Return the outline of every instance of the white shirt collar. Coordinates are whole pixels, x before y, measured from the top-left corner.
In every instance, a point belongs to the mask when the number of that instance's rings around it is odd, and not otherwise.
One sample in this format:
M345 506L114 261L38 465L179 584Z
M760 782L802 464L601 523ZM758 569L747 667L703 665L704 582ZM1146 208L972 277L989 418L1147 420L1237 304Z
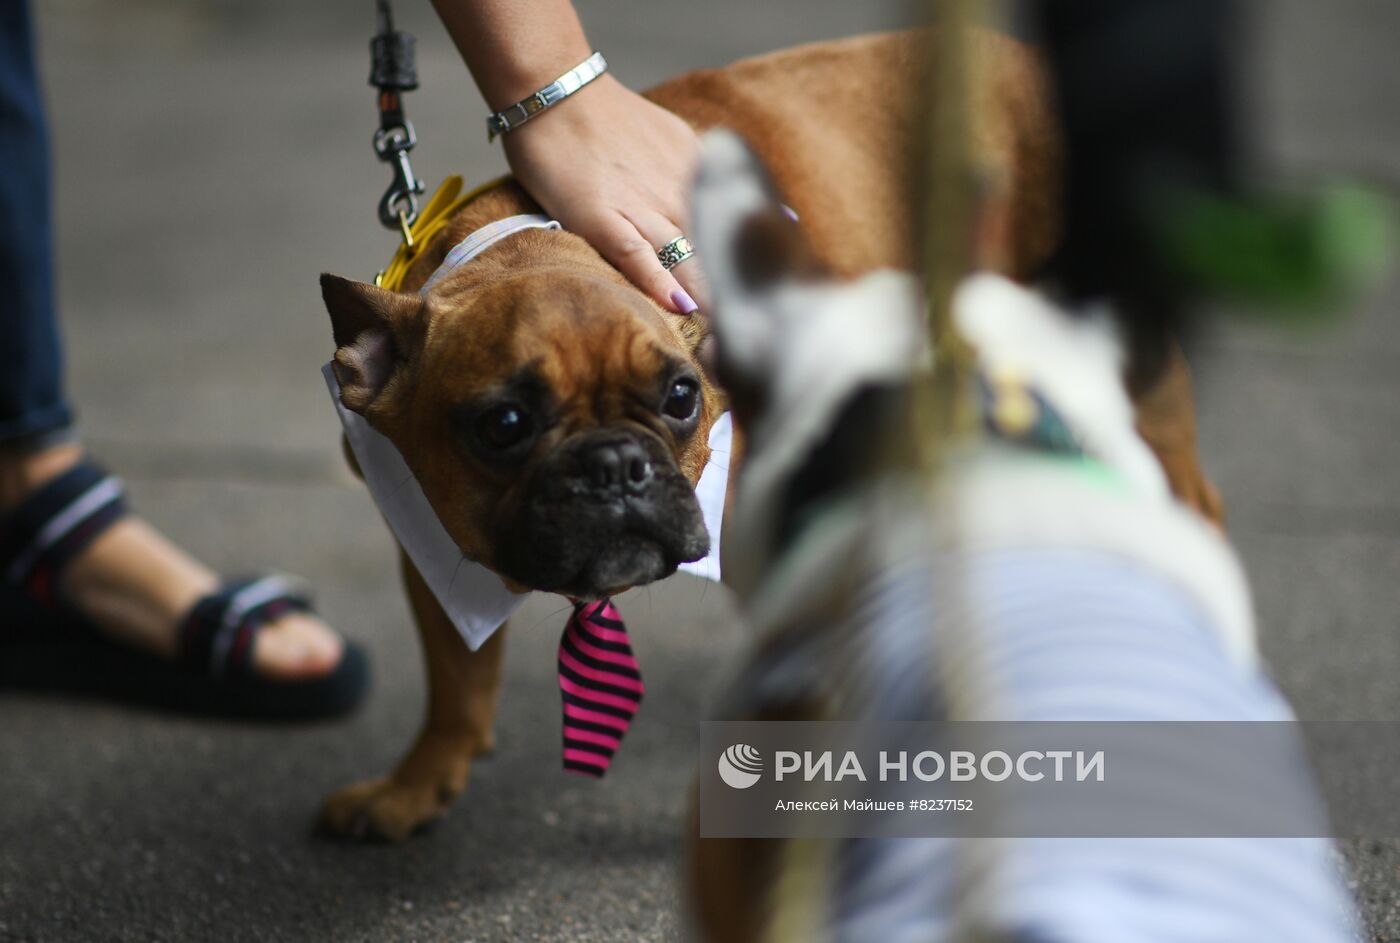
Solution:
M418 292L425 295L431 287L453 270L469 262L497 243L511 235L529 229L559 230L563 228L560 223L541 214L523 214L506 218L489 224L471 233L448 252L442 264L428 279Z

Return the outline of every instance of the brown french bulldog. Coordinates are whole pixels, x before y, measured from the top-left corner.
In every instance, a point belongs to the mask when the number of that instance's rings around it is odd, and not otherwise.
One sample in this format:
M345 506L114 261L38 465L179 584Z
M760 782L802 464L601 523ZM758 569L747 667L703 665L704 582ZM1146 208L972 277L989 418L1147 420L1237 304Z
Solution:
M412 267L401 293L326 275L321 288L332 320L342 401L395 443L449 534L465 555L499 574L508 585L592 599L659 579L706 552L708 539L692 489L708 458L708 431L725 405L696 360L705 322L661 310L575 234L537 229L516 233L418 294L452 246L486 223L539 209L515 183L506 183L469 203ZM820 264L835 277L851 277L882 267L913 269L918 257L913 172L923 139L924 36L907 33L872 35L784 50L717 70L688 73L652 90L648 96L700 129L723 125L741 133L764 161ZM391 775L347 787L326 800L321 822L335 834L397 840L443 813L467 782L473 756L492 747L505 628L471 653L407 557L402 558L406 587L425 649L430 691L426 724ZM975 143L984 171L986 200L978 240L981 265L1015 277L1030 277L1049 254L1056 236L1057 145L1043 80L1032 54L1011 39L981 33L975 59L986 72L976 104ZM1178 494L1218 518L1218 505L1197 464L1189 381L1180 362L1141 397L1152 405L1142 425Z

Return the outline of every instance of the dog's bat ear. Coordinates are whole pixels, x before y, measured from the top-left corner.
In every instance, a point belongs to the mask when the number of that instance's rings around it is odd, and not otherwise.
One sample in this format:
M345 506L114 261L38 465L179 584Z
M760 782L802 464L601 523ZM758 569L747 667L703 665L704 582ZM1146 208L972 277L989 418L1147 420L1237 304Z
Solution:
M332 365L341 388L341 399L346 408L363 413L384 389L403 360L414 355L421 344L425 328L422 300L416 295L388 291L374 286L324 273L321 277L322 296L331 317L334 340L338 347Z
M695 245L711 287L711 328L717 339L719 372L731 381L765 376L772 358L781 347L782 311L774 296L782 286L814 280L822 271L800 231L778 200L767 173L756 156L735 133L720 130L707 133L702 140L701 157L693 193L692 227Z

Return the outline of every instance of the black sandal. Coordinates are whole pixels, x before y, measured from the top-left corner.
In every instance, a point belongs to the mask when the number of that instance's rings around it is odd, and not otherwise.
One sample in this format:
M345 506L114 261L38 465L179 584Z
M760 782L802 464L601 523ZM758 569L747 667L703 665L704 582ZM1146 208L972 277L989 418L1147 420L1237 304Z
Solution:
M273 576L231 582L197 602L180 624L178 657L174 661L128 647L100 633L62 600L56 588L65 566L127 511L122 483L96 465L85 461L42 487L0 523L0 687L97 695L181 712L257 719L304 720L343 715L361 702L368 688L369 667L363 649L346 639L341 660L328 674L296 681L262 679L252 671L251 658L254 636L262 627L293 611L310 612L311 604L303 585L287 577Z

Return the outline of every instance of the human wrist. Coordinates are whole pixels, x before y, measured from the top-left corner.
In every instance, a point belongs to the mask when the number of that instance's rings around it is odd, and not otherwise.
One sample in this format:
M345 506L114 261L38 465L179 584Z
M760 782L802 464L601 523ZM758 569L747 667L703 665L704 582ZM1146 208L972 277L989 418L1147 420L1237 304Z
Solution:
M583 60L500 110L489 113L486 122L490 139L517 131L575 95L585 91L589 85L606 76L607 63L601 52L593 52Z
M533 142L576 140L591 138L600 127L606 127L616 112L617 93L628 90L609 73L605 73L584 88L531 121L516 127L498 139L508 154L515 148Z
M492 113L524 98L585 59L592 50L571 0L432 0L463 58Z
M555 49L519 49L500 52L487 67L483 67L480 74L473 73L486 104L492 113L498 112L526 98L586 60L594 52L581 35L577 41Z

